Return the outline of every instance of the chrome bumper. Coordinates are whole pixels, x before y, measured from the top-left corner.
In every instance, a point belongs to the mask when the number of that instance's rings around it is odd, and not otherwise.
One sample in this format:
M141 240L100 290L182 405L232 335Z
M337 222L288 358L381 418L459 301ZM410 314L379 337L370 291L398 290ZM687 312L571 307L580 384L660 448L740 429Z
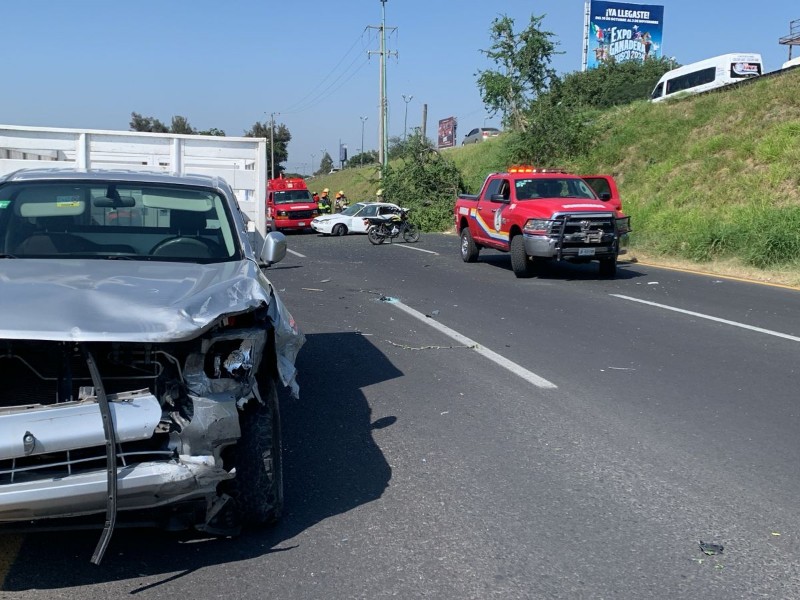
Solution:
M558 256L558 239L546 236L523 234L524 246L527 254L532 257L554 258ZM628 234L624 234L619 237L619 249L616 253L614 245L594 246L586 246L594 248L594 254L584 258L597 258L611 256L615 254L624 254L627 252L628 238ZM569 246L561 249L561 258L575 258L579 257L579 251L582 246Z
M118 469L118 510L148 509L180 501L206 497L214 492L219 482L232 477L228 472L214 466L213 457L181 457L178 461L142 463ZM71 517L105 512L107 499L107 478L105 470L53 479L7 484L0 487L0 522L10 522L61 517Z

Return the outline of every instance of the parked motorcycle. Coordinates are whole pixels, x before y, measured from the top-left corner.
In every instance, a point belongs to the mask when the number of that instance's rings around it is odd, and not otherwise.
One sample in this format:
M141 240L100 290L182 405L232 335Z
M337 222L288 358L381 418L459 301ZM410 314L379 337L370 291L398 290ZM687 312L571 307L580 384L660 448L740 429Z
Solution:
M364 221L367 228L368 238L371 243L377 245L382 244L386 239L392 240L397 237L401 236L405 242L418 242L420 235L418 229L408 219L408 214L411 209L400 209L400 214L385 215L365 218Z

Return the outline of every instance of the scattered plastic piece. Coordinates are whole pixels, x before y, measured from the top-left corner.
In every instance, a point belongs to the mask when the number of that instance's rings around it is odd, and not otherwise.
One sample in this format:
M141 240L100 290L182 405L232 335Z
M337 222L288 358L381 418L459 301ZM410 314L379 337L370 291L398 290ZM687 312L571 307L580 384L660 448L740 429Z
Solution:
M707 543L700 541L699 544L701 551L705 554L710 556L722 553L724 548L721 544Z

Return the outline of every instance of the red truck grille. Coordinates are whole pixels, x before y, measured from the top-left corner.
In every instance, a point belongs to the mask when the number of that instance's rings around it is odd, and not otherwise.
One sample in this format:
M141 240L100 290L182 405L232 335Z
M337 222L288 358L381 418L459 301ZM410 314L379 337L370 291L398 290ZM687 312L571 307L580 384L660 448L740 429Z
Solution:
M612 236L615 234L615 220L613 215L603 216L569 215L562 215L554 218L554 222L551 228L553 234L560 234L564 242L585 243L587 239L608 234Z

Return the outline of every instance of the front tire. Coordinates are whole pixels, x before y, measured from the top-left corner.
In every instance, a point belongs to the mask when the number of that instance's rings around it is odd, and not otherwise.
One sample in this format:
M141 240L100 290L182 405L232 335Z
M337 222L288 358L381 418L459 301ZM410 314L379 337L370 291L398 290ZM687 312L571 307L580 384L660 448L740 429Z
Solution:
M525 249L523 236L518 234L511 239L510 249L512 270L517 278L529 278L533 273L533 265L526 253Z
M262 383L262 403L253 400L248 403L240 413L241 436L235 447L235 460L236 476L231 482L230 495L235 499L239 520L244 525L259 526L273 523L280 517L283 507L283 485L280 418L275 383L271 378L263 378Z
M403 237L404 241L410 243L414 243L419 240L420 236L418 229L411 223L407 223L403 231Z
M461 240L461 255L463 262L472 263L476 261L479 255L479 250L469 229L465 227L461 232L460 238Z
M337 236L342 236L346 234L347 233L347 229L345 225L340 223L334 226L332 230L332 235Z
M617 256L607 258L603 258L599 260L599 274L604 277L612 278L616 276L617 270Z
M382 244L385 238L378 230L379 228L378 226L374 226L368 230L368 238L371 243L375 245Z

